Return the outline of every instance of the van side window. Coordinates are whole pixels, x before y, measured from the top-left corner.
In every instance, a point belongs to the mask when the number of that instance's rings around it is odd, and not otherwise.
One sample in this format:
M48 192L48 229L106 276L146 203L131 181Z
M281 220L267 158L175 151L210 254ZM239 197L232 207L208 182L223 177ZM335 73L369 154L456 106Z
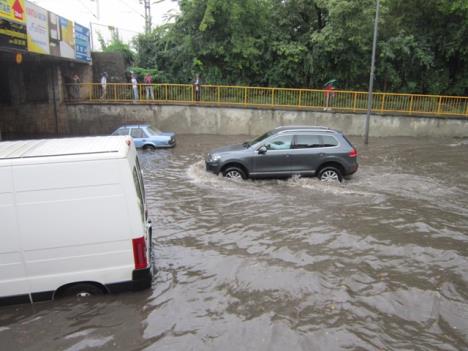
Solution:
M139 128L132 128L131 132L131 136L134 138L143 138L145 137L145 133L144 133L143 129Z
M308 134L305 134L301 135L296 135L296 138L294 147L295 149L302 148L314 148L321 147L322 145L321 137L318 135Z
M133 177L135 188L138 198L138 204L140 208L140 211L143 223L145 221L144 214L144 204L143 195L139 180L138 171L136 167L137 166L133 167Z

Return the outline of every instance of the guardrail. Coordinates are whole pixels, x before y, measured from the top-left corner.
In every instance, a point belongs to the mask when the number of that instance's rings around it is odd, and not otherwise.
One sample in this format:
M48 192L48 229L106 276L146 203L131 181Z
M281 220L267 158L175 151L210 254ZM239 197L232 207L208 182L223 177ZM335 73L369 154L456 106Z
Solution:
M98 83L84 83L80 84L67 84L68 102L119 103L126 103L130 102L146 104L151 103L169 103L215 105L226 105L250 107L286 108L326 110L349 112L362 112L367 111L367 92L339 90L330 91L314 89L300 89L257 87L213 85L201 85L198 93L193 84L138 84L135 94L132 84L120 83L109 83L104 87ZM388 93L374 92L373 97L372 111L382 113L393 113L415 115L450 116L457 116L468 117L468 97L443 96L435 95Z

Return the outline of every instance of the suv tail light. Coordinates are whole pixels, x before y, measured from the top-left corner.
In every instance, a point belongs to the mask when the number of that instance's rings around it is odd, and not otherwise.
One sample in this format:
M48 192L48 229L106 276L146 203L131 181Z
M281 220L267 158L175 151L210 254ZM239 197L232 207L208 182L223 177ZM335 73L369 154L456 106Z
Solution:
M144 237L140 237L132 240L133 248L134 259L135 269L143 269L147 268L148 264L147 256L146 251L146 244L145 239Z
M352 158L356 158L358 155L357 150L355 148L351 148L353 149L348 153L348 156Z

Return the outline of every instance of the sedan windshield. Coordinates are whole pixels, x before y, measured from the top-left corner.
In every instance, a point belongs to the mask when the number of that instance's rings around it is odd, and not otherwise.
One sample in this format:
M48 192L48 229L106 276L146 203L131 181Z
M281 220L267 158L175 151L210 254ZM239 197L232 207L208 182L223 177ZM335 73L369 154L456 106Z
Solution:
M156 128L151 127L147 127L146 129L149 135L155 136L161 134L162 132Z
M273 134L274 134L273 131L270 131L248 142L245 142L243 145L247 147L248 147L264 140L269 137Z

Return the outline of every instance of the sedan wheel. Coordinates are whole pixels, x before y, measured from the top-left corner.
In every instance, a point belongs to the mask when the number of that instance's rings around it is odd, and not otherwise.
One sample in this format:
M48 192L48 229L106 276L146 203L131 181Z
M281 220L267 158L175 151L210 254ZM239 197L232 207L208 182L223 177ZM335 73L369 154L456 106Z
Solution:
M147 144L143 146L143 150L154 150L156 149L153 145Z

